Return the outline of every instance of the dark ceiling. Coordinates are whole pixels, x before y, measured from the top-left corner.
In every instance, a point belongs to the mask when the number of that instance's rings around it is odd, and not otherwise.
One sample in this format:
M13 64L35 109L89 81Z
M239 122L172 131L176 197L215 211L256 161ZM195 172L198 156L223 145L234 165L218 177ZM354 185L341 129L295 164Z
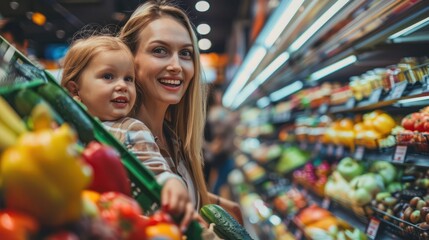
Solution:
M109 24L122 26L136 7L146 1L142 0L36 0L0 0L0 14L3 19L15 18L20 20L22 26L24 31L27 35L36 51L42 51L48 44L57 43L70 43L74 33L86 25L95 23L103 26ZM248 10L243 9L242 3L247 1L233 0L208 0L211 6L207 12L200 13L195 10L194 5L199 0L179 0L174 2L187 12L195 26L201 23L208 23L211 27L211 32L205 37L211 40L213 46L205 52L225 53L227 43L234 21L244 17L241 13L245 12L247 14ZM46 23L42 26L38 26L28 19L28 12L40 12L46 16Z

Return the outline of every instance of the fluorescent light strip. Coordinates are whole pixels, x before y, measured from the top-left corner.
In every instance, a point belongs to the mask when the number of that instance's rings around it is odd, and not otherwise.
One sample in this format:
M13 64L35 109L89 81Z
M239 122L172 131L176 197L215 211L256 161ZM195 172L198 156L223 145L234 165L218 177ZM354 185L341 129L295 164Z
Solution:
M258 107L262 109L263 108L268 107L266 106L270 105L271 102L269 97L263 97L259 99L256 103Z
M253 81L243 88L243 89L235 99L233 106L238 107L261 85L280 67L289 59L289 54L286 52L284 52L281 54L262 71Z
M222 101L224 106L230 107L234 101L234 97L243 87L249 79L251 75L256 68L265 56L267 52L266 48L260 47L252 47L252 48L246 57L246 59L238 70L236 75L224 95Z
M301 90L303 87L303 82L298 80L293 83L274 92L269 95L270 99L274 102L282 99L292 94L297 91Z
M241 105L258 87L259 85L252 81L243 89L233 101L232 108L235 109Z
M429 17L426 18L402 30L390 36L389 35L389 39L394 39L399 37L405 35L409 34L425 26L425 23L428 23L429 19Z
M288 50L290 52L294 52L300 48L311 36L315 33L332 17L344 6L350 1L348 0L339 0L333 5L308 28L299 38L292 43Z
M283 31L289 23L301 6L303 4L304 0L292 0L294 1L290 1L289 5L285 8L282 14L277 20L273 28L270 33L269 33L265 39L264 44L267 48L270 48L278 38Z
M311 81L315 81L320 79L328 75L345 67L352 64L357 61L357 57L354 55L352 55L339 61L320 70L315 72L309 76Z
M262 85L270 76L288 60L290 55L289 54L288 52L283 52L278 56L276 57L274 61L273 61L256 77L254 81L259 85Z
M396 103L402 104L416 102L420 101L429 100L429 96L424 96L420 97L408 99L400 100Z

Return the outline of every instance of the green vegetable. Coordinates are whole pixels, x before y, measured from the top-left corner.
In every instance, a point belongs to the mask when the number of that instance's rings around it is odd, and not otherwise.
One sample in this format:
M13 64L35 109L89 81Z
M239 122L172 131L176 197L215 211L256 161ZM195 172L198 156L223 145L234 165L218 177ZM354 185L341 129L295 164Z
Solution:
M38 88L37 92L63 117L65 121L71 124L77 132L80 140L86 144L95 139L94 134L94 128L91 120L82 107L77 104L71 97L71 96L66 93L64 89L51 83L48 83Z
M244 228L228 213L224 209L218 205L214 204L209 204L203 206L200 211L203 218L209 223L215 223L214 229L215 233L221 238L228 240L238 240L236 239L245 240L251 240L252 238Z
M53 118L58 125L61 125L64 121L55 110L54 111L50 105L38 94L30 88L24 88L20 90L15 94L13 94L13 106L14 104L16 110L20 116L24 118L28 118L31 114L32 112L34 107L39 104L45 104L49 110L50 113Z

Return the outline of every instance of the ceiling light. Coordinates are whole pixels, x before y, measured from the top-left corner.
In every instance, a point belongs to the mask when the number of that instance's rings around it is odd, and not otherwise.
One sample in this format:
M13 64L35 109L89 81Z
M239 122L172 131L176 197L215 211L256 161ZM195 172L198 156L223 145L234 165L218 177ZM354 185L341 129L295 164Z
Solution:
M33 23L35 23L37 25L42 26L46 23L46 19L45 15L41 14L43 13L38 12L34 12L32 15L31 20L32 18Z
M204 24L199 24L197 27L197 32L202 35L204 35L208 34L211 30L211 29L210 25L203 23Z
M414 32L419 29L429 24L429 17L426 18L402 30L388 37L392 40L401 36L407 35Z
M302 89L303 87L303 82L298 80L293 83L274 92L269 95L269 98L274 102L278 101Z
M65 31L63 30L57 30L56 33L56 37L59 39L63 39L65 36Z
M294 16L304 1L305 0L293 0L295 1L290 1L290 4L285 8L284 9L280 17L277 18L274 26L266 37L264 43L264 44L267 48L271 47L278 38L288 24Z
M261 109L266 107L270 105L271 102L269 97L263 97L259 99L256 103L258 107L259 108Z
M17 10L18 9L20 5L19 2L15 1L11 1L9 4L10 8L13 10Z
M272 74L286 62L289 58L289 53L287 52L283 52L273 61L256 77L254 81L259 85L262 85Z
M205 38L202 39L201 38L198 42L198 45L201 50L207 50L211 48L212 44L210 40Z
M200 12L206 12L208 9L209 11L210 5L207 1L200 1L195 4L195 9Z
M316 81L326 76L343 68L347 66L352 64L357 61L357 57L354 55L352 55L339 61L333 64L319 70L315 72L310 75L310 81Z
M251 48L247 55L245 59L236 73L230 85L226 91L223 97L222 101L224 106L230 107L234 101L234 99L237 94L243 87L247 82L253 72L260 63L267 53L266 49L260 46L256 46Z
M300 37L292 43L288 50L289 52L293 52L297 50L315 33L332 17L344 6L350 1L348 0L339 0L334 4L307 29L304 33L300 35Z

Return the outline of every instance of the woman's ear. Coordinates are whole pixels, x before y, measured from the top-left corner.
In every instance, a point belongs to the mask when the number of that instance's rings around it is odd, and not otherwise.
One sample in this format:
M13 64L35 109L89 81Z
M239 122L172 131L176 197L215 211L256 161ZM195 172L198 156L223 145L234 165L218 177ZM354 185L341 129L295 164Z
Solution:
M66 88L75 100L80 102L81 100L79 96L79 89L77 83L74 81L68 81L65 86Z

